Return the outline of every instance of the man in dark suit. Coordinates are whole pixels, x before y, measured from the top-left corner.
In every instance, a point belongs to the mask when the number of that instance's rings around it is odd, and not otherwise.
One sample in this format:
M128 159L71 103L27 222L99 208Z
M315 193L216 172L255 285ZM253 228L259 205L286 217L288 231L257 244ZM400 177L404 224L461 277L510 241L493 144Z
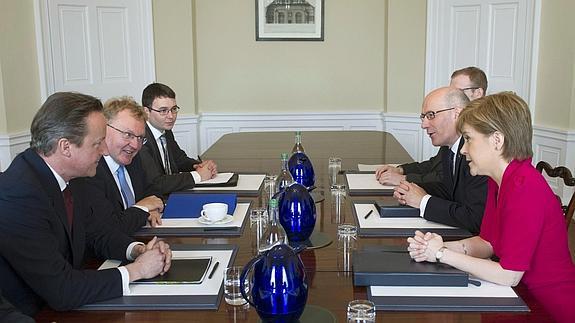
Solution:
M417 184L437 182L442 182L443 167L441 160L441 154L439 153L426 161L403 164L398 166L392 165L384 165L376 170L376 177L381 184L386 185L398 185L402 181L412 182ZM488 83L486 75L481 69L471 66L454 71L451 76L450 83L450 87L454 87L463 91L470 101L483 97L486 92Z
M4 298L0 293L0 322L7 323L31 323L36 322L32 318L23 314L14 307L14 306L4 299Z
M98 204L103 214L112 215L110 222L126 234L132 234L148 223L154 226L161 224L161 215L164 205L161 199L153 195L145 196L144 192L146 183L145 176L138 153L146 140L145 135L145 127L146 115L142 108L133 99L126 97L109 99L104 106L104 114L107 120L106 143L108 154L100 159L95 176L78 179L86 182L86 189L90 191L91 200Z
M102 221L95 208L89 204L90 198L72 179L84 176L94 176L99 159L107 150L104 140L106 132L106 120L102 113L102 104L97 98L77 93L63 92L51 95L38 111L31 125L31 147L16 157L6 171L0 175L0 275L0 288L7 300L27 315L33 315L46 303L55 310L68 310L90 303L117 297L129 292L129 282L144 278L150 278L168 271L171 261L171 252L168 245L154 238L146 245L136 242ZM103 270L82 270L83 263L87 250L100 258L136 260L125 266Z
M421 117L422 121L422 127L430 137L434 146L441 147L437 155L441 161L442 177L441 182L426 182L419 185L408 181L402 181L393 194L399 202L420 209L420 215L428 220L466 229L472 233L478 233L481 225L487 192L486 176L471 176L468 163L459 151L464 142L456 128L456 122L459 114L469 101L464 92L454 87L443 87L435 90L428 94L424 100Z
M146 136L147 141L140 153L146 177L150 183L148 190L166 195L176 191L193 188L196 182L212 178L217 174L216 164L212 161L201 161L188 157L175 140L172 129L175 124L179 109L177 105L175 92L166 85L159 83L152 83L145 88L142 95L142 104L147 115Z

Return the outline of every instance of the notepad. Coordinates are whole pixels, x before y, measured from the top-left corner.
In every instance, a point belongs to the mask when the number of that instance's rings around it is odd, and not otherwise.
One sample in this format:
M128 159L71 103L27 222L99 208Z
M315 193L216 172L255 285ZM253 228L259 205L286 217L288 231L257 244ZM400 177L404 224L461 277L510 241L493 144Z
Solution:
M212 256L207 257L186 259L173 259L169 271L163 275L159 275L150 279L143 279L132 282L132 284L201 284L206 275L212 261Z

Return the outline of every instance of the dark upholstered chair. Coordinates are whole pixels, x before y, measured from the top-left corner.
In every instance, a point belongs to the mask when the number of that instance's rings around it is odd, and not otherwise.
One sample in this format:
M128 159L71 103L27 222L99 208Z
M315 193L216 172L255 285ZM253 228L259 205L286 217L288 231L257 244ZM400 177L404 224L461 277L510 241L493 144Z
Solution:
M575 186L575 177L574 179L571 172L567 167L560 166L553 168L546 161L541 161L536 164L536 169L541 172L542 172L544 169L548 176L553 178L558 177L562 178L565 185L571 187ZM561 199L558 195L558 198L561 203L565 217L567 229L569 226L573 220L572 220L575 209L575 191L567 205L564 205L561 201Z

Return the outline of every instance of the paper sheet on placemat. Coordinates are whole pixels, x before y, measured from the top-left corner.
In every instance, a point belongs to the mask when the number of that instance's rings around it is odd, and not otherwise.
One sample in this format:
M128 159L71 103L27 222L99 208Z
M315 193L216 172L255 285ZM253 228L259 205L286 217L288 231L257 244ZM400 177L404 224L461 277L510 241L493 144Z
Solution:
M514 290L511 287L499 285L470 277L470 279L480 281L482 286L477 286L469 284L468 287L442 287L420 286L371 286L371 295L375 297L379 296L418 297L489 297L512 298L518 297Z
M369 164L358 164L358 170L362 172L374 172L379 168L385 165L383 164L373 164L375 165ZM399 164L386 164L396 168Z
M369 173L365 174L362 173L358 174L351 173L347 173L346 176L350 191L357 190L375 190L373 191L382 190L393 190L395 186L386 185L382 185L378 182L373 173Z
M191 190L195 191L258 191L265 177L265 174L239 174L237 186L233 187L196 187Z
M191 250L189 251L172 251L173 259L185 259L189 258L211 256L212 258L212 263L208 271L209 274L216 262L220 262L211 279L206 276L201 284L130 284L130 294L125 296L148 296L171 295L218 295L223 279L224 272L234 251L232 250ZM120 262L115 260L108 260L100 266L99 270L103 269L112 268L119 266Z
M162 219L162 225L157 226L156 228L181 228L185 227L196 228L223 227L241 227L250 205L250 203L238 203L234 212L232 221L227 223L209 225L211 224L203 224L199 222L199 218L180 218ZM149 228L149 224L145 227Z
M354 203L354 207L356 212L360 228L397 228L430 229L457 229L457 228L450 226L428 221L423 218L417 218L413 217L405 218L382 218L374 204L370 203ZM373 211L367 219L364 217L371 211Z

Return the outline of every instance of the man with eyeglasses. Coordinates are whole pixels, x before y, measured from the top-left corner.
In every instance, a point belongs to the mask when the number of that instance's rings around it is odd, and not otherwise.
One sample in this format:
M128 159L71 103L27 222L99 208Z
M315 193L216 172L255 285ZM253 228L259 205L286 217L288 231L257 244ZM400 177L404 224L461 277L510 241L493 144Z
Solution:
M401 204L408 205L420 209L420 215L428 220L466 229L472 233L479 233L487 191L486 176L470 176L468 162L458 153L464 142L456 129L456 123L459 113L469 102L468 97L459 89L452 87L443 87L433 91L426 96L423 103L421 117L422 122L421 126L427 133L431 139L433 145L440 148L436 156L427 161L404 164L397 167L386 165L377 170L376 175L381 184L398 185L395 189L394 196ZM426 175L430 174L426 181L416 182L409 179L412 174L419 179L426 179Z
M451 76L450 86L458 88L462 90L466 95L470 101L480 98L486 95L488 83L486 75L482 70L473 66L460 69L453 72Z
M405 180L419 184L438 181L441 181L441 160L436 156L431 158L428 162L413 164L396 166L390 165L385 165L379 168L376 172L376 176L382 185L398 185L400 181ZM486 75L481 69L471 66L454 71L451 76L450 87L454 87L463 91L470 101L480 98L485 96L488 84ZM410 167L418 165L415 168Z
M145 175L138 153L146 141L145 132L146 115L142 107L129 97L121 97L108 100L104 106L104 112L107 122L106 136L105 141L108 148L108 155L102 157L98 164L96 175L90 178L79 179L85 182L93 201L97 201L98 209L103 216L112 216L109 222L127 234L132 234L148 223L154 227L161 224L161 215L164 205L161 199L153 195L146 196L145 188L146 182Z
M146 134L147 142L140 153L147 179L150 183L149 190L165 196L172 192L192 188L198 182L212 178L217 174L217 166L212 160L202 161L191 158L181 149L175 140L172 130L176 121L179 109L177 105L175 92L169 87L160 83L152 83L143 90L142 97L142 104L147 115L148 119L146 127Z

